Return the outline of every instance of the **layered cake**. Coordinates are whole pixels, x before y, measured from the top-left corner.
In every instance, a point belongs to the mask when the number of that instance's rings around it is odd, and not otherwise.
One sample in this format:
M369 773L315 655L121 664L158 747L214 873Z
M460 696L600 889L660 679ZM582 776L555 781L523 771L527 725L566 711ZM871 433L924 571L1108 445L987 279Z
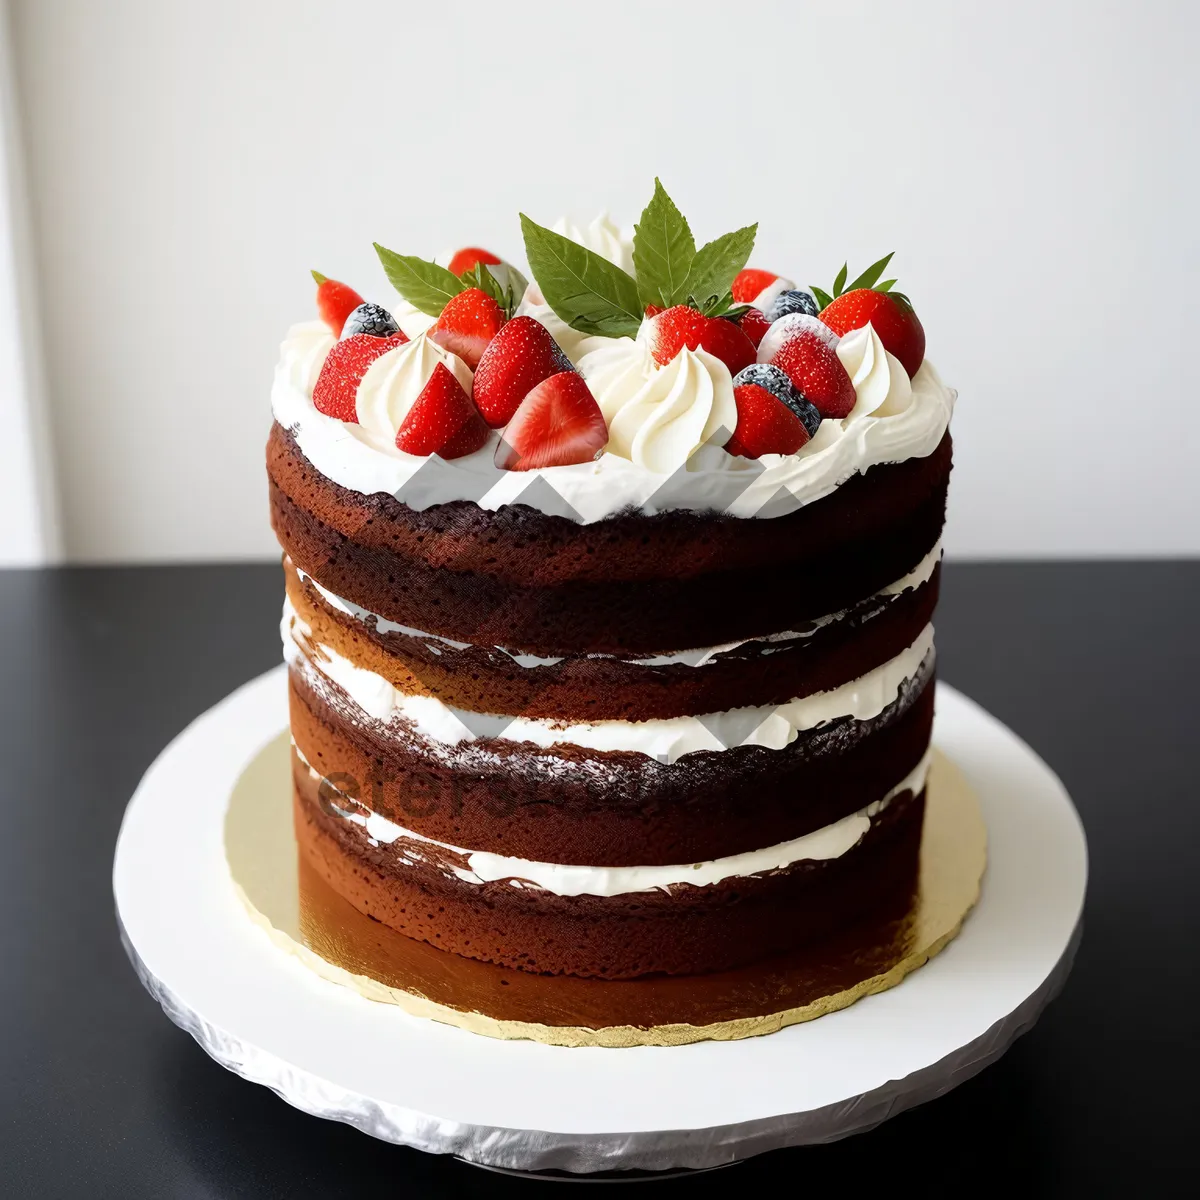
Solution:
M583 228L521 220L529 272L475 247L434 262L376 247L393 291L371 303L347 285L316 275L319 319L292 327L276 373L267 457L272 521L283 550L287 595L281 632L289 669L296 839L308 867L360 913L442 952L525 972L611 980L718 972L769 958L847 929L912 894L922 827L934 697L933 629L951 448L948 426L954 396L924 356L925 336L912 305L885 276L890 255L848 283L845 267L827 292L751 266L754 225L698 246L686 221L660 186L630 236L602 218Z

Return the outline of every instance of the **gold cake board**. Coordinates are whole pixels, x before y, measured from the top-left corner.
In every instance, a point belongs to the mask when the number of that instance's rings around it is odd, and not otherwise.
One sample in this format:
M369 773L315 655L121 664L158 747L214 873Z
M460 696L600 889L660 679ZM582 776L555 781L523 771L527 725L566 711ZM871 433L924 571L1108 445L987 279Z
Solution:
M845 1008L862 997L894 987L952 941L978 897L986 863L986 830L978 802L960 770L936 749L928 781L918 884L908 908L793 952L743 968L701 976L659 976L630 981L605 981L535 975L455 956L406 937L364 915L339 896L301 860L293 833L289 735L285 730L250 761L233 787L225 820L225 849L234 884L250 915L277 945L322 977L407 1012L494 1038L531 1040L561 1046L681 1045L706 1040L731 1040L759 1036Z

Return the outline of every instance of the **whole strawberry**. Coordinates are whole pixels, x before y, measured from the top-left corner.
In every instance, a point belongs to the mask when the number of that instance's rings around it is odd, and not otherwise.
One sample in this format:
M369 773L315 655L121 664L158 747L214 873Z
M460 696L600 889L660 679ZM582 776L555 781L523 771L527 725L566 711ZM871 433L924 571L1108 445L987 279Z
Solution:
M314 270L310 273L317 284L316 300L319 316L329 327L335 337L341 337L347 317L357 308L364 303L363 299L356 291L345 284L329 278Z
M823 418L838 419L846 417L854 407L857 398L853 383L836 352L838 338L821 320L803 313L790 313L772 324L758 347L758 362L772 364L784 372L798 391L815 407Z
M457 251L450 260L448 267L451 273L460 276L471 270L479 263L487 265L498 265L503 261L495 254L485 249L478 247L467 247Z
M473 370L477 367L486 348L505 323L505 313L491 296L477 288L467 288L449 301L428 333L430 339L458 356Z
M473 391L475 404L488 424L495 428L506 426L530 390L551 376L574 369L571 363L547 329L532 317L520 315L505 323L483 353L475 373Z
M787 455L794 454L809 441L809 433L795 413L770 391L758 384L748 383L735 386L734 393L738 416L737 424L732 436L723 449L731 455L754 459L768 453Z
M738 304L749 304L764 311L778 294L795 286L792 281L766 270L745 267L735 278L731 286L731 292L734 302Z
M746 334L752 344L757 348L771 323L760 309L750 307L742 316L739 323L742 332Z
M685 348L692 350L702 349L723 361L733 375L755 360L755 347L747 335L731 320L707 317L698 310L685 305L676 305L648 319L643 326L654 361L660 365L667 365Z
M811 289L821 305L820 319L839 336L871 324L886 349L899 360L911 378L921 366L925 352L925 332L907 296L893 291L894 279L877 282L893 256L889 253L847 286L845 282L847 271L845 264L835 281L832 295L817 288Z

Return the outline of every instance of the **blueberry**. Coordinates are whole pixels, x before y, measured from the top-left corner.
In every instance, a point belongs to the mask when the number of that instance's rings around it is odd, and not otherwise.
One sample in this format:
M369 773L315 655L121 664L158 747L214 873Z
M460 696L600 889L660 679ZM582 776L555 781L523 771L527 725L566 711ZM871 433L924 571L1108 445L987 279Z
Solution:
M805 427L810 438L814 437L823 417L815 407L792 382L783 370L771 364L755 363L746 367L735 376L733 381L735 387L747 384L755 384L772 393L796 415Z
M376 337L387 337L399 331L399 326L390 313L380 305L369 303L364 303L355 308L346 319L341 336L346 338L356 334L365 334Z
M798 312L815 317L819 315L819 307L815 299L810 293L800 290L789 290L781 293L770 302L765 314L768 321L772 322L789 313Z

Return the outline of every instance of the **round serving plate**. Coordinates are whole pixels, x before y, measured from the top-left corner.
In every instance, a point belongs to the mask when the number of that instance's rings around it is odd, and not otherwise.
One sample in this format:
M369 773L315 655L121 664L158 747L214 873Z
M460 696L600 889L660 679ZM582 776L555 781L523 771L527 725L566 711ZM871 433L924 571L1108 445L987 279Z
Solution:
M248 915L225 861L224 826L229 796L248 765L277 737L287 721L284 667L248 683L195 721L161 753L130 801L116 849L114 891L123 940L140 977L168 1014L223 1065L314 1115L345 1121L376 1137L496 1168L524 1171L643 1172L710 1168L783 1146L826 1141L870 1128L897 1112L942 1094L995 1060L1033 1022L1064 981L1074 954L1086 883L1086 844L1077 815L1058 779L1022 741L962 694L939 684L935 742L964 774L988 824L988 866L981 897L955 940L900 985L814 1020L759 1037L671 1046L566 1046L488 1038L380 1003L319 976L276 945Z

